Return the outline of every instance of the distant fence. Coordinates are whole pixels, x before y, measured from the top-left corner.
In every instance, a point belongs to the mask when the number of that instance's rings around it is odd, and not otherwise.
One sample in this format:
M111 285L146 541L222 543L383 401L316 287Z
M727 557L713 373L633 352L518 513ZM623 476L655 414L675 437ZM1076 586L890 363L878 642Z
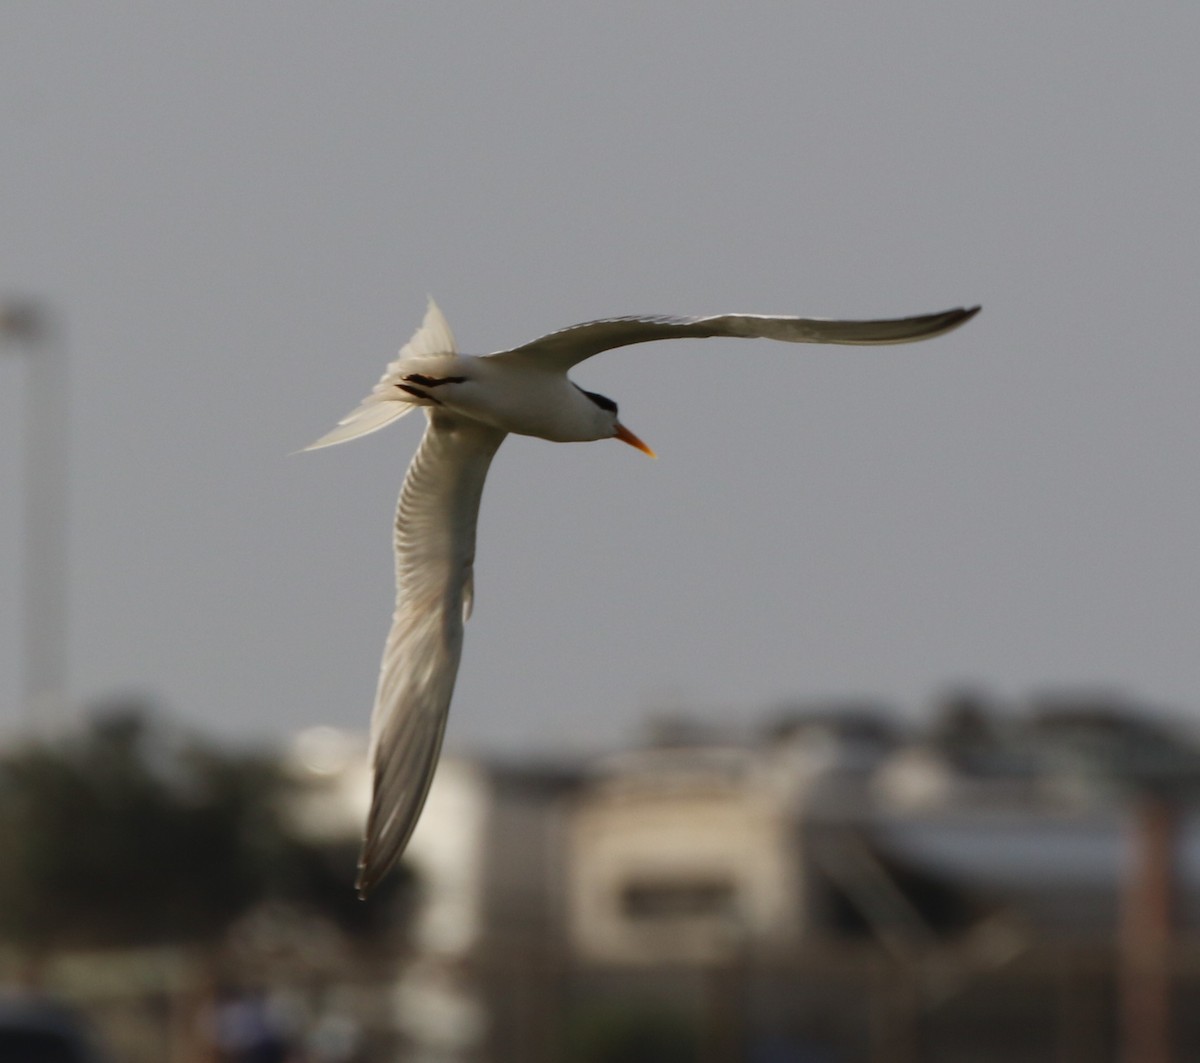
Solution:
M807 949L785 959L751 958L705 967L657 967L541 962L527 953L519 958L495 955L476 970L493 1018L487 1045L477 1058L493 1063L785 1063L1130 1063L1121 1051L1120 978L1114 949L1094 946L1041 943L999 964L981 964L941 949L899 960L873 947L829 946ZM1177 1063L1200 1061L1200 945L1177 948L1171 975L1174 1003L1171 1038Z
M512 942L418 970L417 983L428 977L429 997L414 996L416 1009L437 1010L434 983L479 1006L477 1036L458 1028L458 1044L425 1045L397 1019L402 958L315 977L287 969L257 974L256 982L315 1008L335 996L361 1029L357 1049L346 1063L438 1060L442 1063L1131 1063L1121 1051L1120 980L1115 949L1091 945L1039 943L1000 963L979 963L946 949L899 959L867 944L808 947L786 958L749 957L707 966L638 966L578 962L554 950ZM204 1011L213 999L212 975L196 955L166 951L61 957L46 964L43 988L83 1008L101 1031L119 1063L215 1063L222 1057L203 1035ZM1172 951L1172 1058L1177 1063L1200 1060L1200 942L1187 942ZM299 1063L319 1059L298 1041L292 1059Z

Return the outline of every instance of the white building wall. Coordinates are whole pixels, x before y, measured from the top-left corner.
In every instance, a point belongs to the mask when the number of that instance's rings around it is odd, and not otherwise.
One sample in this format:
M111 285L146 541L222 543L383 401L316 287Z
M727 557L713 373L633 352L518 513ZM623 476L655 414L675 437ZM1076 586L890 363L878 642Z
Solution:
M752 760L713 761L709 751L693 762L686 751L668 751L654 765L645 757L635 773L622 779L618 768L613 778L583 796L572 815L569 830L567 886L570 931L574 947L588 959L616 962L692 962L780 944L798 934L803 900L792 815L778 788L770 785Z

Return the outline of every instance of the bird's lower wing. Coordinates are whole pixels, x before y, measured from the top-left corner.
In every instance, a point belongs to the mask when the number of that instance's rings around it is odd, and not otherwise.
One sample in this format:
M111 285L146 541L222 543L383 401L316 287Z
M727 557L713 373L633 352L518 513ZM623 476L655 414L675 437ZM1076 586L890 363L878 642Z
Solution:
M399 858L416 824L434 775L461 652L463 623L470 601L478 508L488 467L506 433L436 409L405 478L398 505L395 532L397 605L384 653L371 728L371 757L374 775L372 804L359 866L358 890L364 897Z
M963 324L978 312L978 307L898 319L847 321L764 315L723 315L695 318L647 317L619 317L580 324L554 332L519 347L491 355L500 360L536 360L539 364L564 370L602 351L638 343L677 338L740 337L796 342L868 345L907 343L939 335Z

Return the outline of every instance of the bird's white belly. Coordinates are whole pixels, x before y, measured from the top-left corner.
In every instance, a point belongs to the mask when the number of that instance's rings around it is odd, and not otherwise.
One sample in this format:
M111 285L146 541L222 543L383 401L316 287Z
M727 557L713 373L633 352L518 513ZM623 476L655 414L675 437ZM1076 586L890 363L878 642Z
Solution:
M497 373L481 358L471 381L455 388L453 394L444 396L447 405L470 417L510 433L532 436L558 442L587 441L604 437L598 434L592 404L564 375L533 372L514 374L510 372Z

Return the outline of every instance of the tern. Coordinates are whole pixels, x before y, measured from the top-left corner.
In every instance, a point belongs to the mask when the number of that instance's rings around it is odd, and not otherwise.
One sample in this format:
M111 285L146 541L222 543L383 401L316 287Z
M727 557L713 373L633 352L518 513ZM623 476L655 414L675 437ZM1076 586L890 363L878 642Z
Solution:
M436 767L461 654L464 622L471 614L477 517L486 474L497 449L509 432L563 443L618 439L654 457L653 451L619 420L617 402L576 386L566 375L573 366L605 350L664 339L721 337L762 338L788 342L870 345L907 343L941 335L965 323L979 311L979 306L901 319L851 321L739 314L686 318L651 316L614 317L575 325L485 357L460 354L445 318L431 298L422 324L363 402L307 451L333 445L375 432L420 406L426 410L428 425L405 476L397 507L394 536L397 600L391 629L386 641L371 722L369 752L374 788L355 887L364 899L401 856L420 816Z

